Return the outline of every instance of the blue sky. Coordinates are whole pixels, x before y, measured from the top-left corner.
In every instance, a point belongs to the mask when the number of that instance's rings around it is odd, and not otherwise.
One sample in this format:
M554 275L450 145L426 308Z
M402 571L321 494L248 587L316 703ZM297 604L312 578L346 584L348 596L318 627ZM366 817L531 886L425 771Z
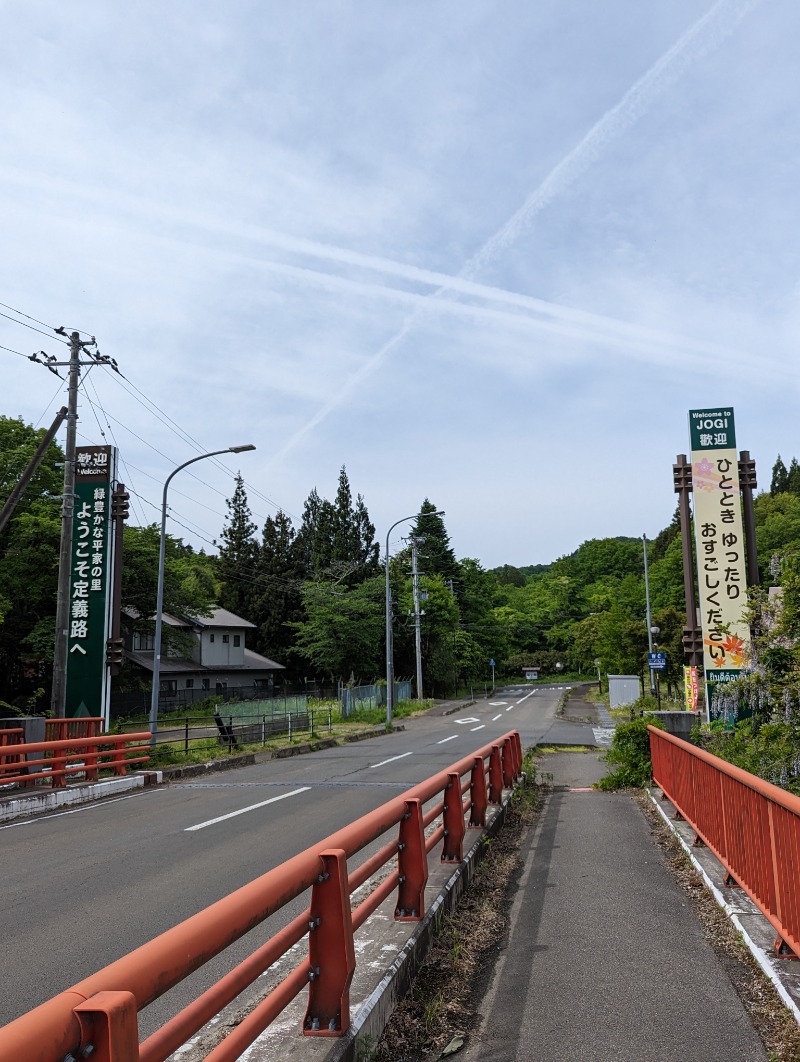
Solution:
M0 229L3 251L0 325L3 413L47 424L63 399L52 374L14 354L64 348L21 325L9 306L47 325L81 328L118 361L125 378L93 368L81 399L80 442L118 442L136 523L157 520L162 482L175 465L202 451L252 441L258 452L222 460L245 477L257 522L280 506L298 520L311 487L332 498L341 465L366 501L379 536L428 497L444 510L455 553L492 565L548 562L594 536L657 534L674 511L671 464L688 446L687 409L726 405L736 410L738 444L755 456L764 488L776 455L798 455L799 202L800 5L792 0L428 1L175 2L116 5L96 0L0 3ZM220 465L204 462L174 481L172 531L207 549L220 532L232 483Z

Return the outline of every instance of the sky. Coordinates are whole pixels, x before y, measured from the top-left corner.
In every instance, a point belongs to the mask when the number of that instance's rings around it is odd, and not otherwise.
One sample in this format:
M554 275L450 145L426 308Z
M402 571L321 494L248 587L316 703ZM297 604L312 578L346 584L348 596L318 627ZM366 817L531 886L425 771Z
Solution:
M671 463L688 449L688 409L733 407L739 447L755 456L760 488L768 488L775 456L800 456L797 409L800 378L800 115L800 7L795 0L408 0L184 1L117 4L102 0L0 0L0 358L1 414L48 426L66 396L65 383L26 357L35 351L67 357L54 328L78 329L121 369L93 367L81 384L78 442L117 444L135 524L159 521L163 483L175 466L201 453L251 442L257 451L202 461L174 477L168 531L209 552L221 533L236 471L241 471L257 525L281 508L298 524L310 490L333 499L341 466L366 503L383 549L390 526L429 499L442 510L456 556L476 558L486 567L548 563L593 537L657 535L675 511ZM399 547L403 524L391 534L390 551Z

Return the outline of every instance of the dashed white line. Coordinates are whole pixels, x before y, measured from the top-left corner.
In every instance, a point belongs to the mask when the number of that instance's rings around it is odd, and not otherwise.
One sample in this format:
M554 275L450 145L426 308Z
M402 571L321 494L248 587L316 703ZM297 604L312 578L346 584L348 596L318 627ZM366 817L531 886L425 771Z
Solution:
M504 710L507 712L512 711L514 706L511 706L507 708Z
M448 737L437 742L437 744L442 744L448 742L457 738L458 736L459 735L455 734Z
M194 832L209 826L232 818L263 807L309 790L310 786L305 786L300 788L274 797L258 803L212 819L196 825L184 829L184 832Z
M493 717L491 721L496 721L501 718L502 714L503 713L500 713Z
M485 728L485 724L484 724L479 725L479 726L471 728L470 732L473 732L478 731Z
M522 703L530 697L534 695L537 691L534 689L521 698L515 703L520 704Z
M376 764L370 765L370 769L373 769L406 757L414 754L410 751L403 754L387 759Z

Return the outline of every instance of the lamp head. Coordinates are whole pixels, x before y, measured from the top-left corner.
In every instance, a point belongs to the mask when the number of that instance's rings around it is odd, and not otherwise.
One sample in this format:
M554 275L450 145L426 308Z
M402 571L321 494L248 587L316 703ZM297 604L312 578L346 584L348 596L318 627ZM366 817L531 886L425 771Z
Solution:
M238 453L242 452L255 450L256 446L253 444L242 444L244 445L233 446L228 448L229 452Z

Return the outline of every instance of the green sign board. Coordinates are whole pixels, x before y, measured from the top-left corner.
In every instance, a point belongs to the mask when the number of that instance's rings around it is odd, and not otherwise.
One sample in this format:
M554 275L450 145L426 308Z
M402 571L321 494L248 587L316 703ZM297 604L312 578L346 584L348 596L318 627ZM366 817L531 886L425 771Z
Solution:
M732 408L716 408L718 409L689 410L689 421L692 451L704 450L735 449L736 445L734 415Z
M109 633L111 549L112 545L110 508L116 451L111 447L78 447L76 454L76 477L72 543L65 713L67 717L84 716L106 716L109 676L106 660L106 645Z
M751 716L752 711L746 704L739 700L735 706L722 705L715 701L715 694L720 691L729 683L742 677L745 673L742 669L705 669L707 705L710 723L721 723L725 729L733 729L737 721Z

